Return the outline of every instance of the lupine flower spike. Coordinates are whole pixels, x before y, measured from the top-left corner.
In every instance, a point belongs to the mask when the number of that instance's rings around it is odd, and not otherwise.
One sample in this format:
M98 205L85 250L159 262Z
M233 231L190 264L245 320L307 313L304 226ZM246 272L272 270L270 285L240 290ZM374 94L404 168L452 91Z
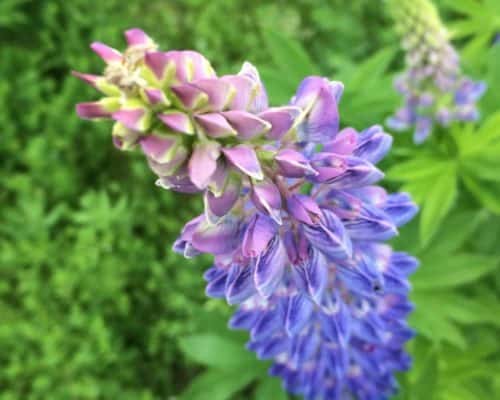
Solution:
M437 10L429 0L386 0L395 21L396 28L402 39L402 46L406 54L406 71L395 80L395 88L404 97L404 105L386 122L390 128L400 131L414 129L414 141L418 144L426 140L431 133L435 125L447 126L453 121L472 121L478 119L479 115L476 103L486 90L485 82L476 82L463 74L460 68L459 57L448 39L449 35L439 17Z
M159 52L151 39L138 29L126 32L128 47L123 54L100 43L92 46L108 65L103 76L75 74L107 95L102 100L77 106L78 113L85 118L109 118L116 121L112 138L119 149L141 148L163 188L189 193L202 192L206 212L186 224L173 248L188 258L205 252L214 256L214 265L204 274L207 296L224 299L238 308L230 322L231 328L249 330L250 338L247 347L261 359L272 359L271 374L281 377L285 390L311 400L334 399L382 400L398 388L393 373L408 369L411 361L403 346L414 334L405 319L413 307L408 299L408 276L417 266L417 260L406 254L394 251L384 242L397 234L397 228L411 219L418 210L406 193L390 194L376 184L384 175L375 165L391 148L391 138L377 125L359 132L351 128L339 129L338 105L344 85L315 75L304 79L290 103L281 107L269 107L265 89L255 68L246 62L238 75L217 77L205 57L190 51Z

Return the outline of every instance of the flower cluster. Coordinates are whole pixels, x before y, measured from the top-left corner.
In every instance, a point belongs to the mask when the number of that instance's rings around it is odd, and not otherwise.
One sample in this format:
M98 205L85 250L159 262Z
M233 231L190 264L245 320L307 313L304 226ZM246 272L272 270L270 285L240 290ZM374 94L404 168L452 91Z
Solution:
M411 363L403 344L414 335L405 320L412 307L408 299L408 276L417 266L417 261L409 255L394 251L384 242L397 234L397 228L412 218L417 210L407 194L389 194L376 184L384 175L375 165L391 147L392 139L377 125L360 132L350 128L339 129L338 105L344 85L315 76L304 79L288 106L269 107L265 90L254 67L246 62L238 75L217 77L204 57L194 52L159 52L154 44L142 31L132 30L125 33L130 47L122 54L99 43L91 46L108 64L104 76L76 74L109 96L97 102L78 105L78 113L84 117L110 118L116 121L113 131L114 143L121 149L141 147L161 187L184 192L203 192L205 212L186 224L173 249L189 258L205 252L214 256L214 265L205 274L207 296L224 299L238 308L230 322L231 328L249 330L251 338L247 346L260 358L274 360L270 373L281 377L287 390L311 400L355 398L365 400L385 398L397 388L393 372L407 369Z
M422 143L430 135L435 124L446 126L453 121L475 121L479 116L476 103L486 89L485 82L475 82L461 73L458 55L448 40L448 34L433 4L428 0L387 0L395 21L397 30L402 38L402 46L406 53L406 71L395 80L395 88L404 98L404 105L387 122L388 126L396 130L406 130L414 127L414 143Z
M298 107L268 107L267 95L256 69L246 62L238 74L217 77L208 60L200 54L192 51L158 51L155 43L140 29L132 29L124 33L129 47L122 53L101 43L92 43L91 48L108 64L102 76L74 72L76 76L98 89L106 96L99 101L77 104L77 112L82 118L97 119L107 118L115 121L112 134L114 143L119 149L126 150L140 146L151 168L159 177L158 184L166 188L189 193L204 191L210 207L221 208L221 201L213 198L234 199L243 176L262 181L268 152L264 145L270 141L285 140L284 135L290 131L300 111Z

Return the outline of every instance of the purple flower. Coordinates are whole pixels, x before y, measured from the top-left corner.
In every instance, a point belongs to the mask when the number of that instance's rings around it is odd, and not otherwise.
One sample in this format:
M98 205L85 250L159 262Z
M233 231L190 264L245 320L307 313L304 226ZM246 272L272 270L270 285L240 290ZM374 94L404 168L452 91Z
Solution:
M414 143L419 144L427 139L436 125L446 126L453 121L474 121L480 117L476 104L486 90L486 83L476 82L465 76L460 69L459 57L449 41L447 32L433 4L428 0L389 0L388 4L396 22L402 39L402 45L406 53L406 71L395 79L395 88L404 97L403 106L396 111L394 115L387 120L387 125L398 132L414 128Z
M266 175L262 169L262 163L273 157L280 150L268 148L263 152L262 145L271 145L291 131L302 111L298 106L269 107L266 92L256 68L245 62L240 72L234 75L217 76L207 59L195 51L160 51L155 43L140 29L132 29L125 32L127 47L123 53L101 43L95 43L90 47L105 61L106 67L102 76L74 72L75 76L99 90L105 96L100 100L77 105L77 111L80 117L87 119L109 119L114 121L113 141L119 150L133 149L139 143L151 168L159 177L159 186L183 192L205 192L207 214L214 220L223 216L223 212L229 212L233 197L240 195L234 191L238 184L232 185L232 192L219 199L220 193L216 193L225 182L221 177L231 175L232 179L262 181ZM308 173L314 173L305 160L305 164L294 167L308 169ZM292 164L304 160L291 160ZM274 214L279 217L279 210Z
M328 399L352 396L362 399L382 398L396 391L395 372L409 369L410 361L402 346L414 335L404 320L413 307L408 299L409 285L408 276L417 266L416 260L408 255L394 252L383 242L397 234L397 228L411 219L418 210L407 194L387 194L385 190L372 184L383 175L373 164L383 158L391 144L391 138L377 125L358 134L353 128L331 133L332 122L324 120L315 134L321 135L321 129L328 130L322 151L310 153L301 138L299 143L279 151L274 159L275 177L243 184L242 197L244 204L235 216L241 222L237 232L243 232L243 240L238 239L224 254L220 243L228 241L227 230L220 222L212 229L218 239L211 237L214 249L200 248L195 239L187 243L195 250L215 254L214 265L205 275L208 296L223 298L239 307L230 322L231 328L248 330L251 336L246 348L255 352L258 358L274 360L270 374L281 377L286 390L309 399ZM306 114L298 131L304 132L311 127L309 118L315 119L316 115ZM300 192L303 182L313 186L308 195ZM332 105L336 100L333 91L329 91ZM292 102L303 106L296 96ZM337 113L331 113L331 119L337 119ZM304 83L299 90L304 95ZM311 107L308 99L305 107Z
M191 51L159 51L155 43L141 30L133 29L124 33L129 47L122 53L97 42L91 47L107 63L103 76L75 73L78 77L104 94L104 99L76 106L82 118L105 118L114 120L113 141L119 150L139 148L158 179L157 186L185 193L202 193L205 212L185 225L172 249L186 257L209 254L214 258L214 266L205 272L206 294L238 307L230 322L231 328L248 330L250 337L247 347L260 358L272 360L271 374L281 377L286 390L309 399L380 399L391 395L396 389L395 372L409 369L410 361L403 344L414 335L405 320L412 307L408 299L408 276L417 266L417 261L408 255L395 252L383 242L397 234L397 228L411 219L418 210L406 193L389 194L376 184L384 175L375 165L383 158L393 143L378 124L360 132L348 127L340 130L339 102L343 91L342 83L315 76L305 78L288 105L269 108L267 94L255 67L246 62L238 74L218 77L202 54ZM432 123L417 113L414 107L428 107L435 103L433 96L408 98L405 108L392 119L396 126L418 125L421 139L429 134ZM477 100L484 88L466 81L455 95L462 108L450 110L449 115L471 119L475 113L469 102ZM412 54L412 65L420 62L422 55ZM408 91L408 82L400 82L401 91ZM441 85L448 84L444 75Z

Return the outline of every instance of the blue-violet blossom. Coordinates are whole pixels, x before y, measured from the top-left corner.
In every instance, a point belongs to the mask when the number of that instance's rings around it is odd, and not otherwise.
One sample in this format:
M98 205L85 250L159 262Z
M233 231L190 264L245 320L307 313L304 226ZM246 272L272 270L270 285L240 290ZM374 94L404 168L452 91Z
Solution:
M395 88L404 97L404 103L387 122L389 127L398 131L414 129L414 142L418 144L426 140L431 133L435 125L447 126L453 121L473 121L478 119L479 113L476 103L486 90L486 83L476 82L462 74L459 62L459 56L449 41L447 31L440 19L437 10L429 0L387 0L396 24L396 28L402 39L402 46L406 54L406 71L395 79Z
M397 228L415 216L417 208L406 193L389 194L376 184L384 175L375 165L390 149L393 140L377 125L359 132L352 128L340 129L338 106L343 90L342 83L315 76L305 78L288 105L269 108L265 89L255 68L246 62L240 74L218 77L203 56L192 51L159 52L153 41L139 29L126 31L128 47L123 54L100 43L91 47L108 63L103 76L75 73L79 77L105 94L105 99L79 105L76 110L83 118L109 118L115 121L112 138L119 149L141 148L161 187L188 193L202 192L206 211L186 224L174 245L174 250L190 258L205 252L214 256L214 265L204 274L207 296L221 298L238 307L230 322L231 328L249 330L250 338L247 347L261 359L274 360L270 373L282 378L285 390L311 400L336 399L380 400L389 397L397 388L394 372L408 369L411 361L403 346L414 334L405 319L413 308L408 299L408 276L417 266L417 260L407 254L394 251L384 242L398 233Z

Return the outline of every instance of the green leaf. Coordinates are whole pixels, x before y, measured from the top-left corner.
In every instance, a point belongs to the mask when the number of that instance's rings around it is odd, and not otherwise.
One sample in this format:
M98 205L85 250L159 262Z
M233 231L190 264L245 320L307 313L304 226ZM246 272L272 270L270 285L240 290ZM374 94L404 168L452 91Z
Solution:
M445 224L442 224L437 234L438 235L436 240L432 242L432 245L425 249L424 257L431 260L453 252L459 248L463 243L473 232L485 215L484 212L472 211L459 211L451 214L447 219Z
M418 180L439 174L446 169L446 168L451 162L430 156L425 156L412 159L404 162L398 163L387 171L386 176L388 180L403 181L409 181Z
M284 72L287 79L296 85L306 76L315 74L318 70L303 47L297 41L287 37L277 31L269 29L263 29L262 34L270 55L273 60L276 67L280 70Z
M335 74L335 79L339 80L345 84L345 90L342 100L342 116L344 124L353 126L362 129L375 120L381 120L387 116L398 104L399 98L396 92L392 90L388 90L392 85L393 76L387 72L390 62L394 57L395 51L395 47L386 47L360 63L353 65L349 63L342 66L338 74Z
M181 400L227 400L235 393L241 390L257 377L258 371L248 368L243 369L221 370L210 370L199 375L181 395Z
M412 278L412 283L416 289L420 290L424 289L447 288L463 285L474 281L482 277L492 271L497 265L499 261L497 257L479 254L461 253L457 253L452 255L443 255L440 259L433 256L431 260L423 256L422 259L422 264Z
M435 317L452 321L462 324L471 324L488 323L496 326L500 326L500 322L498 315L500 308L495 299L491 300L483 299L479 296L476 297L464 294L460 291L456 290L442 292L442 289L430 292L426 290L416 290L412 297L418 306L428 310L432 310Z
M445 2L447 6L451 8L460 13L468 15L481 14L482 9L480 4L474 0L446 0Z
M465 128L456 132L455 139L459 147L460 153L460 159L464 161L477 157L481 157L486 152L491 152L492 145L498 145L500 142L500 112L496 112L489 116L483 123L477 131L471 130L465 132Z
M278 400L287 400L288 396L282 386L281 381L277 378L273 378L268 376L263 378L257 387L254 397L255 400L263 400L267 399Z
M199 363L207 366L225 369L232 369L236 367L241 368L245 366L256 364L256 359L251 353L245 350L242 344L210 333L193 335L180 339L179 344L182 351L191 359Z
M423 368L422 372L418 378L417 382L413 385L411 395L411 400L420 400L424 399L429 400L433 400L435 397L436 389L438 378L438 367L437 358L433 351L428 356Z
M259 68L260 74L268 92L272 104L282 104L287 103L295 92L299 81L294 81L291 79L279 69L272 67L262 66L264 67Z
M441 222L449 211L455 199L457 193L456 170L455 165L449 164L440 171L440 175L434 179L429 179L430 189L424 202L420 223L420 240L424 246L433 236L439 227Z
M496 214L500 214L500 187L490 182L485 182L465 175L461 177L463 181L468 190L473 194L480 203L490 211Z
M443 312L447 314L449 318L462 324L469 324L473 325L483 323L488 323L500 327L500 320L498 316L500 313L500 306L497 301L490 301L480 298L475 298L468 296L464 296L459 293L452 293L448 294L444 293L435 294L436 306L443 308Z
M354 72L345 83L348 90L353 91L359 91L359 90L372 82L376 82L383 76L387 69L395 54L395 47L387 47L387 48L380 50L362 63Z
M463 335L457 326L452 322L445 318L437 314L432 312L433 308L427 308L428 305L425 301L414 300L416 307L415 311L410 315L409 319L411 326L415 327L418 334L424 336L431 341L435 343L446 342L461 349L465 349L467 344Z
M430 189L427 179L422 179L418 180L410 181L401 186L401 192L408 192L411 196L414 201L419 205L423 204L427 196L427 194Z
M466 174L474 176L480 179L483 179L487 181L500 182L500 160L499 153L492 154L483 152L478 155L467 159L462 162L461 166L464 170Z
M462 50L462 56L467 63L470 67L475 67L475 69L479 69L482 64L484 63L484 59L483 55L490 44L492 39L492 32L487 32L485 33L479 34L472 39Z

